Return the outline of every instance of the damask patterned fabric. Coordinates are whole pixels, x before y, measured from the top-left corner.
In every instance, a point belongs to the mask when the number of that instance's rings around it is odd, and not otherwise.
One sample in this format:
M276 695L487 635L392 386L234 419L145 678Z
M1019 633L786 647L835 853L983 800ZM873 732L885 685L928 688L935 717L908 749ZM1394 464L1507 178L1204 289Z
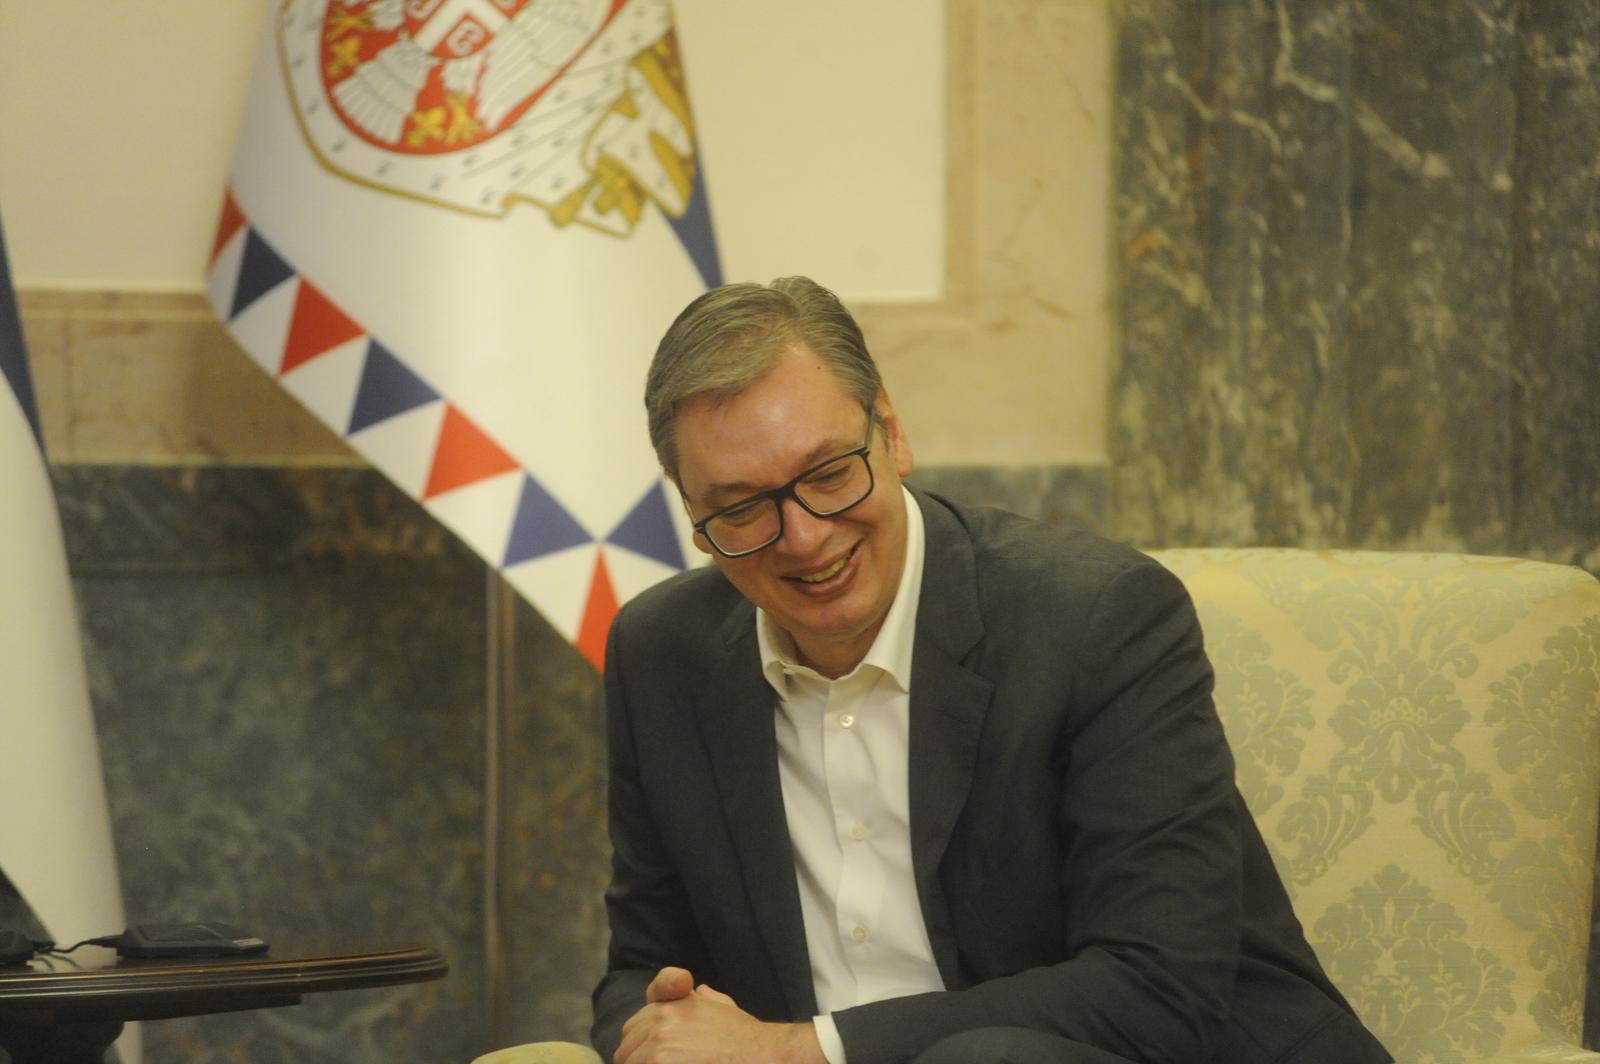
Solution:
M1184 549L1156 552L1194 596L1217 675L1216 701L1237 760L1239 782L1326 970L1401 1064L1453 1061L1600 1060L1579 1047L1593 890L1597 811L1600 807L1600 583L1579 569L1534 562L1458 555L1258 549Z

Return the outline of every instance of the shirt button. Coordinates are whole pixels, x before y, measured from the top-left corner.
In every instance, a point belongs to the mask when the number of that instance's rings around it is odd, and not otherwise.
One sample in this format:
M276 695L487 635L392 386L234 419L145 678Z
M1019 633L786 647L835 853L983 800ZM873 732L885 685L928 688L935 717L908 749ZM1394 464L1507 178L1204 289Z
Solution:
M851 838L857 841L865 840L869 834L869 830L865 824L857 823L851 828L850 833Z
M852 939L858 943L865 942L869 936L868 930L863 926L857 925L852 928L851 935Z
M840 719L840 723L841 727L848 729L852 727L855 722L855 717L851 714L846 713Z

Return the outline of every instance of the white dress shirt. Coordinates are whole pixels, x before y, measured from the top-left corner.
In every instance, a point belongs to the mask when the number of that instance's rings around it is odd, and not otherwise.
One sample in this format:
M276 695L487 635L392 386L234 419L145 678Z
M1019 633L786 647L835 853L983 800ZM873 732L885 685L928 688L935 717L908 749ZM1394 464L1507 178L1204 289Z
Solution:
M902 488L907 514L907 552L899 586L883 625L863 660L849 673L833 681L798 663L791 638L758 609L756 626L764 676L777 692L776 729L780 780L794 857L811 970L820 1015L814 1023L829 1064L845 1064L845 1051L830 1013L849 1006L944 988L922 917L912 865L908 798L909 686L924 553L923 520L915 500Z

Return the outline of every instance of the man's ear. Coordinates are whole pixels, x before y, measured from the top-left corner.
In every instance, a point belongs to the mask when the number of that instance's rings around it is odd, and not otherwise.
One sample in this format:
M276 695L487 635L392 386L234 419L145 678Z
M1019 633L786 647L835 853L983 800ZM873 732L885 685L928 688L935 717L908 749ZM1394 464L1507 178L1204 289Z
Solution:
M886 389L880 388L875 403L876 412L898 474L902 479L912 472L914 460L912 449L902 423L896 414Z

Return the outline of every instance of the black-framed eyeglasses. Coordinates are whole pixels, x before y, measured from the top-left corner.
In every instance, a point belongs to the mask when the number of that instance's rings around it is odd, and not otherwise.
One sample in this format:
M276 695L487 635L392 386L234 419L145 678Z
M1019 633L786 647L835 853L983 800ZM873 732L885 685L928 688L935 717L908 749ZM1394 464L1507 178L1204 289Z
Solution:
M718 510L693 524L694 530L703 535L715 550L724 557L735 558L753 554L775 543L784 533L783 501L792 498L814 517L829 518L844 512L864 501L873 491L874 477L869 458L876 420L869 406L866 438L861 446L812 466L782 486L753 495Z

